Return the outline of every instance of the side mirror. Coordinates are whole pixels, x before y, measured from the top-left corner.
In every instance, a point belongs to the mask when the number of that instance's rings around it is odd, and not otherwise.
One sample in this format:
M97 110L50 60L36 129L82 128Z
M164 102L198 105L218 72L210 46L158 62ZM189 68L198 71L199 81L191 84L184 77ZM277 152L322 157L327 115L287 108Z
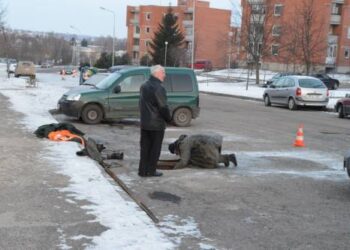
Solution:
M114 89L114 93L120 93L121 92L121 88L120 85L117 85Z

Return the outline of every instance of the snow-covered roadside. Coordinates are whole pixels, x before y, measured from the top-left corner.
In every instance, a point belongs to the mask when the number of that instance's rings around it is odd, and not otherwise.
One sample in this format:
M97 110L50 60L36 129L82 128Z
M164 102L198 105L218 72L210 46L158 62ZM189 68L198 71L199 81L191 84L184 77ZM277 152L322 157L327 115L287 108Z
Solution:
M57 172L70 177L70 185L59 191L65 192L68 197L72 197L78 200L87 200L92 204L83 207L89 214L93 214L98 222L110 229L97 236L92 236L76 235L72 239L78 239L82 237L91 238L94 245L87 247L93 249L171 249L176 246L157 228L146 214L138 208L134 202L129 202L123 199L116 190L121 190L117 187L112 185L104 176L100 169L96 167L96 163L89 159L77 157L74 152L79 150L78 144L72 143L57 143L43 140L42 143L46 147L45 154L41 153L38 157L48 160ZM5 68L0 66L0 93L8 97L12 104L11 108L24 114L24 119L20 122L27 128L28 133L32 133L38 126L45 124L58 122L48 113L48 109L55 108L57 101L66 90L73 85L78 84L70 78L63 82L58 76L48 84L39 84L39 88L27 88L24 79L5 78Z
M235 68L237 69L228 69L230 70L224 69L222 70L212 71L204 74L219 76L229 77L245 79L247 78L247 69ZM342 85L342 83L346 84L350 84L350 75L348 74L336 74L330 73L329 76L339 80ZM276 74L278 73L278 72L267 70L260 70L260 75L259 73L260 79L261 81L265 81L271 78ZM256 78L255 72L254 70L250 72L249 79L255 80Z
M246 82L237 82L239 81L231 82L227 82L213 81L213 78L209 77L207 78L204 76L197 77L199 86L199 90L203 92L215 93L229 95L247 97L257 99L262 101L262 98L265 88L260 87L250 83L247 90L246 87ZM337 100L343 97L348 93L350 94L350 89L340 89L336 90L329 90L330 98L327 107L329 109L334 109L335 103L336 105ZM214 75L223 76L227 75L221 74L217 70Z

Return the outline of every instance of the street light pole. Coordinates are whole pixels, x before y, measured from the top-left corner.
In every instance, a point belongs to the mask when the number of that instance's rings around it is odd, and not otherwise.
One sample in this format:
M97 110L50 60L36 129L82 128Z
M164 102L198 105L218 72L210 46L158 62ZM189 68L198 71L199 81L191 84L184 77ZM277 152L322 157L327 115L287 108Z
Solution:
M193 5L192 10L193 8L192 23L192 45L191 62L191 68L194 69L194 58L195 42L195 4L196 0L191 0L193 1Z
M168 41L165 41L165 54L164 65L166 68L167 58L167 49Z
M100 9L108 12L113 14L113 32L112 47L113 45L112 52L112 66L114 66L115 49L115 12L109 9L105 8L101 6L100 5Z
M229 48L228 63L228 71L227 69L228 75L228 79L230 76L231 63L232 47L232 41L233 33L231 30L228 34L229 38Z
M80 47L79 43L77 46L77 41L78 41L80 40L76 40L74 46L74 52L73 56L74 55L72 59L72 64L74 63L73 60L74 57L75 59L78 67L79 65L80 67ZM70 25L70 28L76 31L81 35L81 33L79 29L72 25Z

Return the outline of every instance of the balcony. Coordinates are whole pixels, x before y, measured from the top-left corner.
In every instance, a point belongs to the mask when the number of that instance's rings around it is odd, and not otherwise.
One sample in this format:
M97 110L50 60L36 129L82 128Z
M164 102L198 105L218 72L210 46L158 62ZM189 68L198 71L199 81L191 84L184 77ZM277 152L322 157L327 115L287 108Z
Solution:
M265 2L265 0L248 0L248 3L251 4L264 4Z
M338 44L338 36L334 35L328 35L328 44L330 45L334 44Z
M193 38L193 36L191 35L185 35L185 39L186 41L190 41L191 42Z
M139 49L139 45L134 45L133 47L133 51L139 51L140 47Z
M341 22L341 16L336 14L332 14L331 16L330 23L332 25L339 25Z
M332 3L344 4L344 0L332 0Z
M137 25L139 24L139 20L137 19L130 19L130 24Z
M193 8L191 7L185 10L184 11L185 14L193 13Z
M326 57L325 64L329 66L331 65L335 65L336 61L336 57Z
M138 33L134 32L133 34L133 38L140 38L140 33Z
M191 20L183 20L183 26L186 27L192 27L193 23L193 21Z
M131 9L130 12L133 13L139 13L140 9L139 7L135 7Z
M263 14L252 14L250 17L250 22L253 23L262 23L260 24L264 23L265 17L265 15Z

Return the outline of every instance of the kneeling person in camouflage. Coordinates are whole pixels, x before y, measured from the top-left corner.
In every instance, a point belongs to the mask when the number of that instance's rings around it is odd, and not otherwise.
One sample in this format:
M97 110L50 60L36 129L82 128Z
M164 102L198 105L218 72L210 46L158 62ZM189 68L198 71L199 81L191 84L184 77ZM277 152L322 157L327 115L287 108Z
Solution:
M185 135L181 135L179 139L169 145L169 151L180 156L180 160L176 164L174 168L196 167L205 168L215 168L219 167L219 163L223 163L228 168L230 160L236 167L237 165L235 154L221 154L221 149L223 140L222 136L218 135L208 135L198 134L189 136Z

